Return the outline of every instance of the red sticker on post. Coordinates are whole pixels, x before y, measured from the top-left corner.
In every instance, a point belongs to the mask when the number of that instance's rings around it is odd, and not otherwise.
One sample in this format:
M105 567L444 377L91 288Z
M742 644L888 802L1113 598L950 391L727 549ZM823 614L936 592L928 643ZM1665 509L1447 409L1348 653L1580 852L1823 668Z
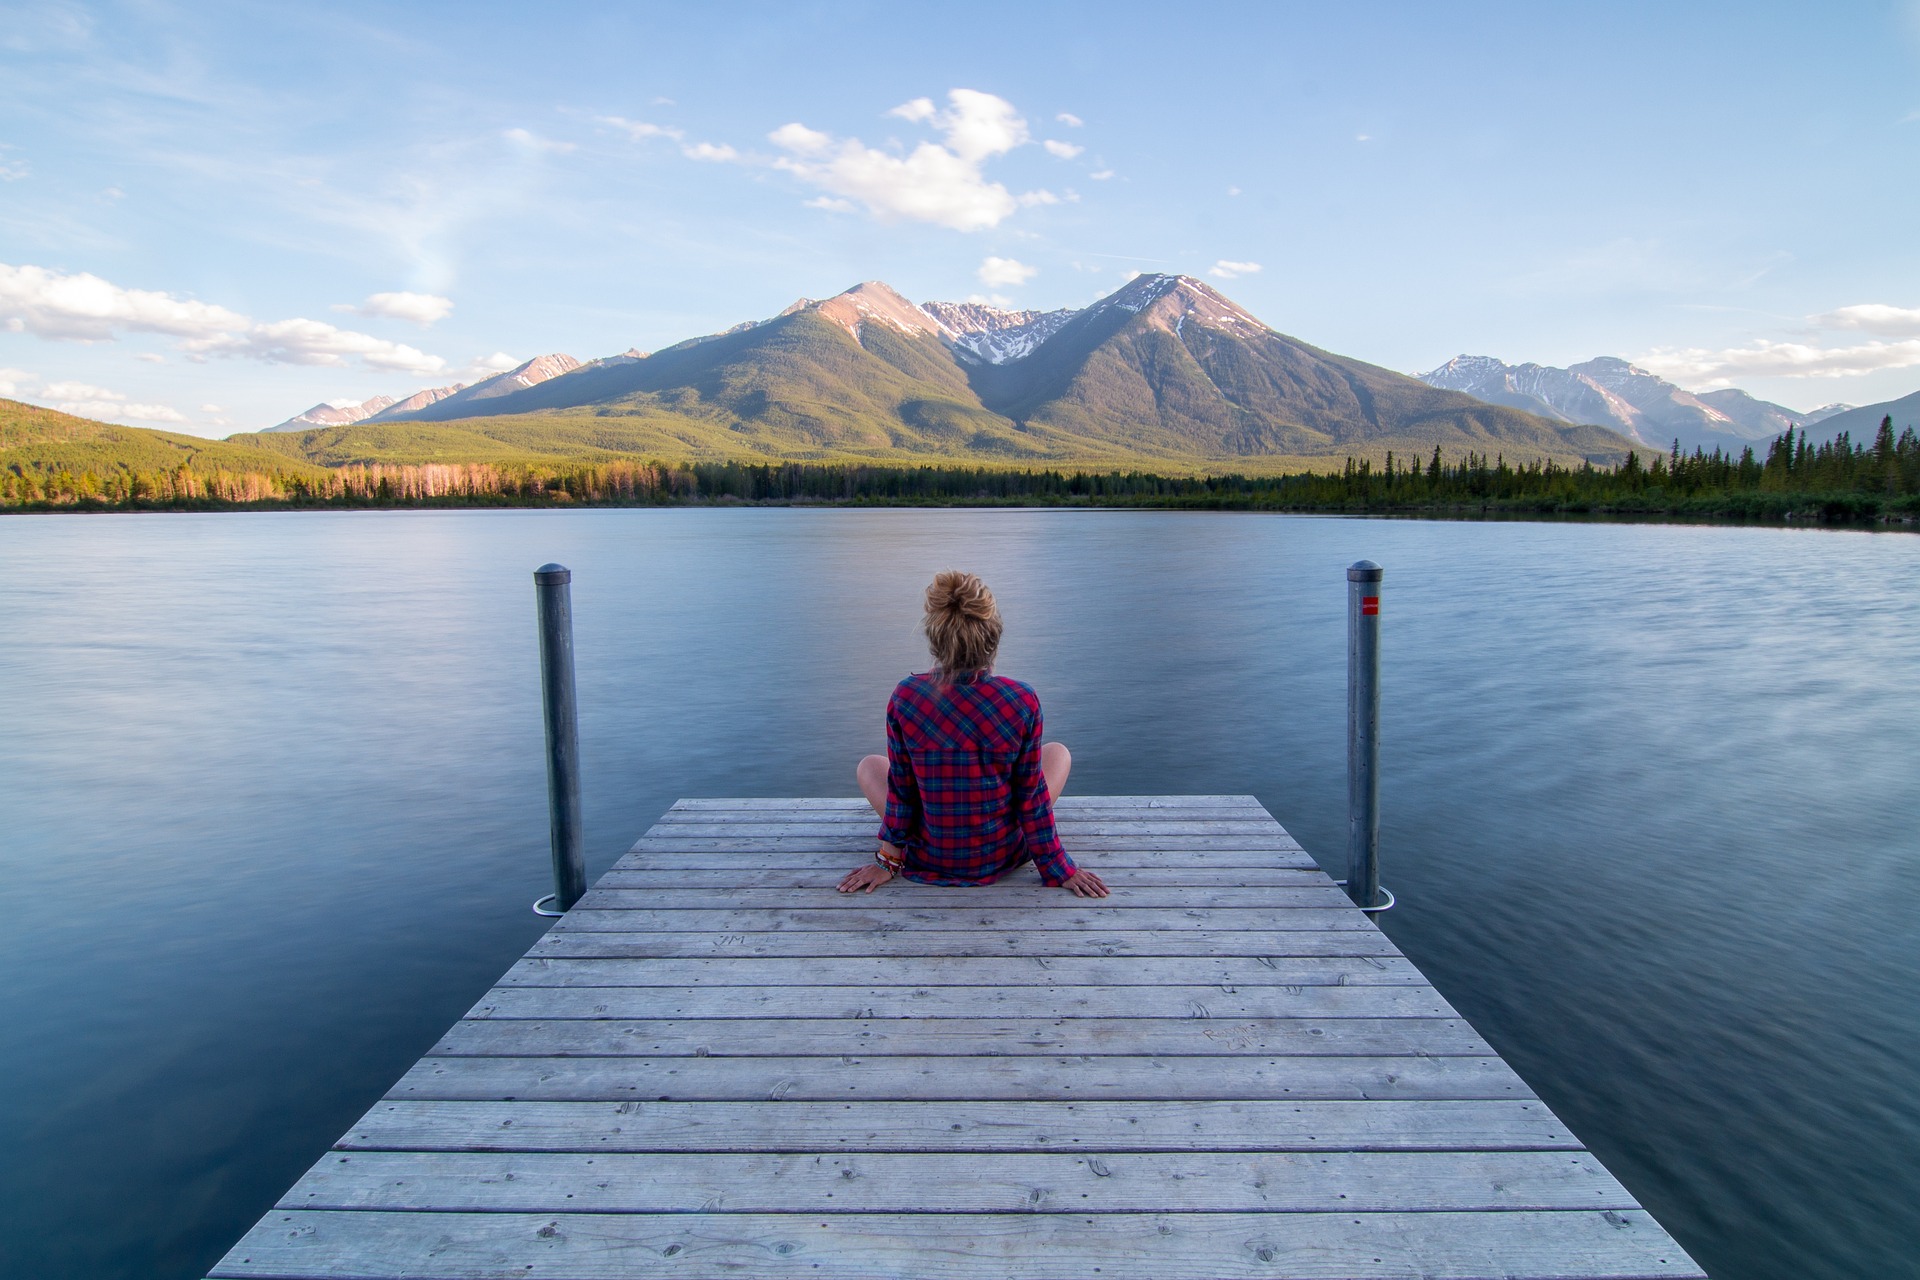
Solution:
M1361 612L1363 616L1379 616L1379 596L1366 596L1361 599Z

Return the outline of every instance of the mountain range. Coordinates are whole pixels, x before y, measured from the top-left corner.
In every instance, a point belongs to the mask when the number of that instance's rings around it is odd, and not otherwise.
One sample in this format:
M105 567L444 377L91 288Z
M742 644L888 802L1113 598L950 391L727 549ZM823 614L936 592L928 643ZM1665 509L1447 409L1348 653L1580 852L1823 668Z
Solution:
M1437 445L1455 457L1469 449L1510 459L1619 462L1634 442L1610 428L1481 398L1338 355L1275 331L1203 282L1187 276L1143 275L1084 309L1007 311L975 303L914 303L883 283L867 282L828 299L800 299L777 315L646 354L636 351L584 363L562 355L546 356L470 387L436 388L393 404L329 402L266 432L234 439L321 463L618 456L997 461L1196 470L1263 470L1341 455L1424 457Z
M1719 448L1736 455L1742 448L1772 439L1791 427L1806 428L1845 413L1854 407L1838 403L1804 414L1754 397L1735 388L1694 394L1620 358L1600 357L1562 369L1530 363L1511 366L1493 357L1462 355L1418 377L1430 386L1460 391L1489 402L1506 405L1558 421L1605 425L1641 444L1665 451L1677 439L1683 450Z

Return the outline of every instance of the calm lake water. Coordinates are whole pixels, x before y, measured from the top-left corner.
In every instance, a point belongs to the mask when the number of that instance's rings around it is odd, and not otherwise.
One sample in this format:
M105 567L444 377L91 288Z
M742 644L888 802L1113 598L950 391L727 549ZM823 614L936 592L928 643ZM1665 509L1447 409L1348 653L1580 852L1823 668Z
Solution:
M0 525L0 1275L155 1280L199 1276L521 953L543 927L527 907L548 885L532 568L554 559L573 568L591 878L679 796L852 794L852 761L881 745L881 707L896 677L925 665L916 627L920 589L938 568L968 567L994 585L1009 623L1000 669L1036 683L1081 792L1252 792L1329 866L1344 856L1344 566L1365 556L1385 564L1383 868L1402 905L1383 922L1401 946L1717 1278L1920 1277L1920 835L1920 540L1909 535L1689 527L1442 523L1146 513L735 510L12 517Z

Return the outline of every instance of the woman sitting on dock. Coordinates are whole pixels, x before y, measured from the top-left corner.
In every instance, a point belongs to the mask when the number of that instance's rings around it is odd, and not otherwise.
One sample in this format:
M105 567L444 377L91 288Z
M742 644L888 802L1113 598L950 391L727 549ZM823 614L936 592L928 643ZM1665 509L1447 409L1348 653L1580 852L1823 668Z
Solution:
M926 592L924 627L936 668L901 680L892 695L886 713L887 754L865 756L855 770L860 789L883 821L875 861L848 874L837 887L842 892L872 891L898 875L936 885L985 885L1030 860L1048 886L1063 886L1083 897L1105 897L1110 890L1094 872L1078 869L1060 845L1051 804L1067 782L1071 753L1059 742L1042 743L1043 722L1039 697L1027 683L991 674L1003 627L993 594L976 575L951 571L939 574Z

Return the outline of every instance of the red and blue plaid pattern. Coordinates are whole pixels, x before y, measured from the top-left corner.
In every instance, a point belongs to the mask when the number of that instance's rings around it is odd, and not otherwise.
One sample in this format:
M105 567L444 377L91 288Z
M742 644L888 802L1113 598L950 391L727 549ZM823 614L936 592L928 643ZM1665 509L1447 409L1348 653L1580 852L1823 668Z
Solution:
M899 683L889 702L886 721L889 768L888 802L879 837L905 853L904 876L931 884L985 885L1031 857L1047 886L1059 886L1077 870L1060 845L1041 761L1043 722L1039 698L1030 686L1010 678L962 673L947 681L933 673L912 675Z

